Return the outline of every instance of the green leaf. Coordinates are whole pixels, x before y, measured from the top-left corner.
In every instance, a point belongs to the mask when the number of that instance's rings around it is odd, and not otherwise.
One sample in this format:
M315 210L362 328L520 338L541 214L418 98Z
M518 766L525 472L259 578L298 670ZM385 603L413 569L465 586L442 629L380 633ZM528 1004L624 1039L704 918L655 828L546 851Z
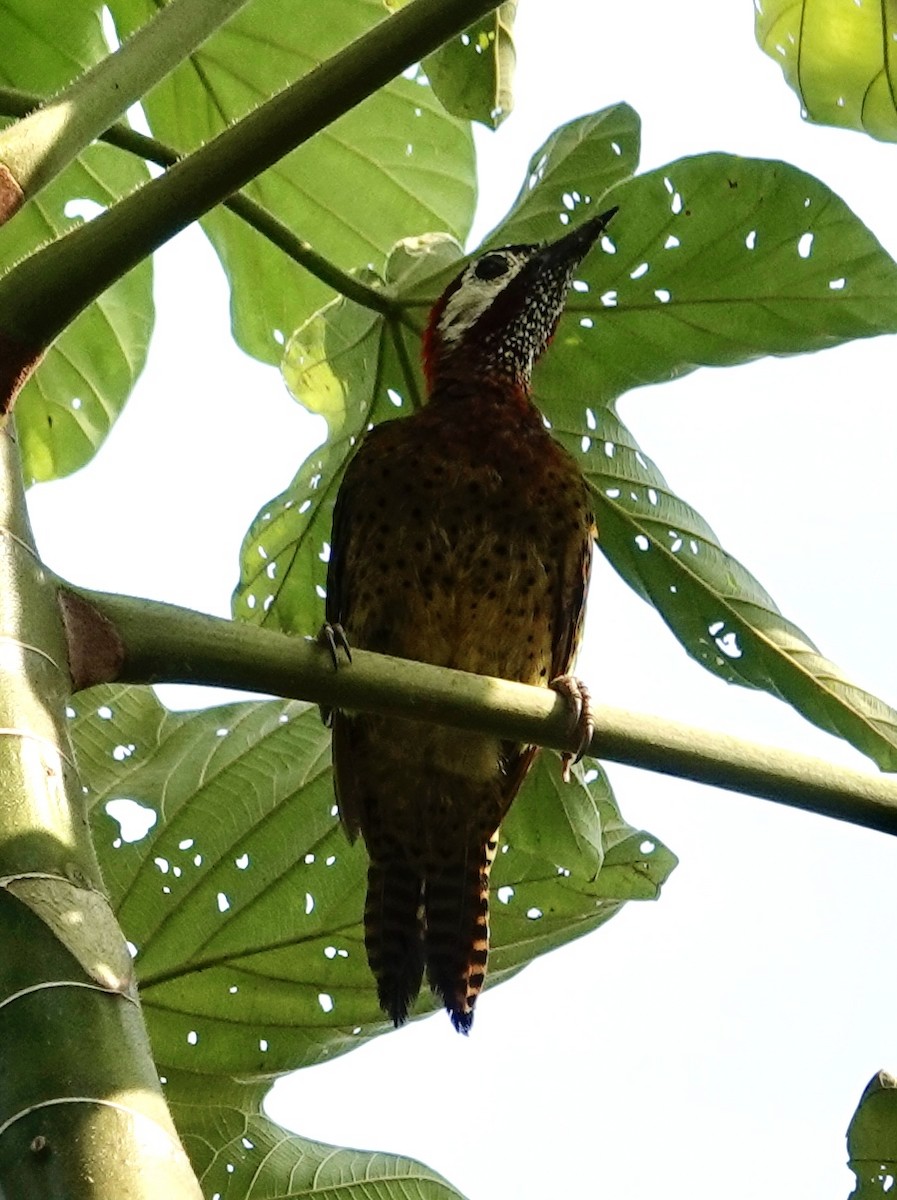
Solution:
M393 1155L344 1149L312 1141L288 1132L265 1116L261 1106L268 1083L245 1085L229 1079L224 1087L216 1083L212 1096L207 1081L177 1071L166 1079L166 1096L181 1137L206 1196L219 1196L224 1200L260 1196L275 1200L306 1196L329 1200L388 1200L399 1195L408 1200L464 1200L460 1193L439 1175L413 1160Z
M815 123L864 131L873 137L885 141L897 141L897 108L894 97L897 90L897 22L893 5L850 3L834 0L765 0L756 7L755 32L759 45L781 68L787 81L800 98L806 117Z
M380 271L389 248L401 237L427 229L446 230L462 241L470 227L475 201L475 170L470 128L446 113L421 79L398 78L282 160L244 190L342 269L369 264ZM382 0L306 0L298 20L294 0L255 0L147 96L142 103L154 135L184 152L198 146L289 82L304 74L385 17ZM202 221L231 281L231 307L235 336L245 351L266 362L279 363L285 338L332 298L333 293L231 213L218 209ZM122 35L131 31L156 11L150 0L115 0L109 4Z
M883 769L897 769L897 711L850 682L835 664L825 658L802 630L786 619L758 581L720 545L711 528L695 510L670 491L665 479L612 410L595 406L586 438L555 424L554 434L579 460L594 495L600 548L617 571L641 597L654 606L691 657L726 682L763 689L788 703L809 720L870 756Z
M547 860L562 870L576 870L577 878L594 882L602 865L604 850L602 840L602 806L613 806L613 796L604 770L595 764L591 787L586 785L583 772L573 771L570 783L564 784L555 755L540 755L531 771L529 786L537 791L541 798L537 815L532 806L514 805L503 824L503 838L517 849Z
M632 828L621 817L606 776L596 759L587 758L573 769L572 796L558 781L561 766L556 754L545 752L539 758L502 827L500 849L492 872L491 948L487 986L502 982L536 956L594 930L613 917L627 900L653 900L659 898L661 887L677 864L676 856L652 835ZM600 845L595 839L600 827Z
M847 1135L849 1163L858 1180L849 1200L872 1200L892 1194L897 1174L897 1080L882 1070L872 1079L865 1089L859 1105L851 1120Z
M729 366L761 357L814 351L851 340L897 330L897 265L852 211L819 180L787 164L714 153L685 159L622 182L592 204L592 209L620 205L607 234L578 270L579 279L550 352L536 369L535 386L541 401L587 433L585 407L608 402L633 388L679 377L702 365Z
M82 467L93 457L118 417L145 362L153 320L151 263L145 262L124 277L85 310L51 347L17 400L16 417L26 483L56 479ZM1 0L0 5L0 45L4 48L3 75L8 84L49 94L108 52L97 12L87 3L72 3L61 22L56 0ZM103 145L92 146L0 230L0 263L10 266L50 239L66 231L88 214L128 193L148 178L144 164Z
M66 6L66 21L60 21L58 0L0 0L0 45L4 46L3 81L7 85L49 93L58 89L107 52L100 19L100 5L91 0L71 0Z
M707 523L670 488L610 407L614 398L631 387L677 377L701 365L728 365L767 353L796 353L897 328L897 266L847 207L822 184L792 167L716 154L686 160L619 184L599 202L621 205L601 249L586 260L551 350L535 374L536 399L558 438L579 458L595 494L601 549L629 584L656 608L692 657L727 681L762 688L787 701L811 721L853 744L885 769L897 769L897 712L850 682L780 610L754 577L722 548Z
M368 987L359 925L366 868L363 846L349 846L337 821L329 761L329 734L312 707L293 702L261 702L230 705L191 714L169 714L147 689L115 688L74 698L73 734L85 783L90 789L95 840L113 906L134 947L144 1010L159 1067L213 1075L270 1076L350 1049L382 1023L374 992ZM155 822L139 841L124 841L117 820L105 811L109 800L136 801Z
M327 417L328 441L307 459L287 489L263 508L246 534L241 554L241 577L233 597L233 612L237 618L291 632L310 634L319 629L324 617L324 596L333 506L345 466L365 429L419 404L423 383L418 365L417 334L405 325L340 298L324 308L299 329L288 344L282 367L289 390L311 411ZM456 264L462 250L453 239L434 235L405 241L394 248L386 267L388 291L446 264Z
M283 366L287 386L308 410L326 416L329 436L325 444L311 453L285 491L264 507L247 532L241 554L241 578L234 595L234 613L238 618L292 632L314 633L323 622L323 594L334 500L349 456L377 405L379 372L369 370L369 361L382 355L383 317L347 301L337 299L301 327L287 345Z
M631 177L638 164L640 149L640 118L628 104L617 104L569 122L554 132L531 158L521 189L508 214L484 242L485 247L550 240L561 235L566 225L588 211L599 212L604 205L600 198L614 185Z
M336 815L329 759L329 735L311 706L282 701L240 703L189 714L168 713L148 688L99 688L73 698L72 732L90 806L95 842L113 905L135 952L143 1005L159 1069L211 1076L269 1077L346 1052L392 1027L381 1014L364 952L361 922L368 863L362 842L349 846ZM496 863L491 983L498 983L539 954L595 928L611 917L627 898L654 898L676 859L654 839L623 824L598 765L590 763L569 795L557 786L558 760L547 755L523 786ZM433 1007L429 996L421 998L419 1013Z
M507 0L490 15L482 19L463 34L424 59L423 66L434 93L447 110L455 116L481 123L491 129L497 129L513 110L513 78L516 62L513 29L518 0Z

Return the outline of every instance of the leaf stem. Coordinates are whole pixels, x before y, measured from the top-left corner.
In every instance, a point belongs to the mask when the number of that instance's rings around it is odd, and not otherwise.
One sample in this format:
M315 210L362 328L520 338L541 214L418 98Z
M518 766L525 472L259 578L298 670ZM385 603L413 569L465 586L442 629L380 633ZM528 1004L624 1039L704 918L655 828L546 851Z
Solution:
M576 748L567 704L553 691L354 650L352 663L334 672L328 653L314 642L152 601L87 591L59 584L94 607L113 626L124 652L114 681L137 683L177 682L239 688L313 701L328 707L369 710L487 732L505 739L568 750ZM598 705L595 715L596 731L588 752L598 757L744 793L891 834L897 834L897 779L840 767L815 758L654 717Z
M422 407L422 400L414 367L403 334L399 321L394 320L389 323L389 330L404 380L404 384L410 403L412 411L416 411Z
M0 161L19 188L19 203L0 212L0 222L10 217L18 206L48 184L90 143L232 16L246 4L247 0L171 0L114 52L101 59L44 104L0 133Z

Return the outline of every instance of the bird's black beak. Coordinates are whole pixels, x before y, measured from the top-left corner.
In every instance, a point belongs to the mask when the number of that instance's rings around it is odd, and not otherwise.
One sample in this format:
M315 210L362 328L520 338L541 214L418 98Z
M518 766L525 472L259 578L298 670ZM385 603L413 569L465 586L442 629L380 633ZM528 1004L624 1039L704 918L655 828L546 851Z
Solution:
M573 269L582 261L595 243L601 236L618 210L618 205L602 213L585 221L555 241L544 246L537 256L544 262Z

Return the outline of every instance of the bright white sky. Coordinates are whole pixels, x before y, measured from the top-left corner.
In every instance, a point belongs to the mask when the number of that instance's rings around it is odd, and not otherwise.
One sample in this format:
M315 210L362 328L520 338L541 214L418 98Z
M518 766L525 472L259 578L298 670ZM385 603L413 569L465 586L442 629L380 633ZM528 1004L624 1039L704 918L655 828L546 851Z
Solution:
M632 905L601 931L536 962L514 981L482 996L472 1037L464 1041L441 1014L279 1084L269 1109L276 1119L320 1140L411 1154L442 1172L472 1200L607 1196L619 1200L754 1200L765 1196L844 1200L851 1188L843 1135L863 1087L877 1068L897 1068L896 842L880 835L746 798L611 765L609 771L626 819L660 836L682 859L659 904ZM705 515L725 545L757 575L782 607L859 685L897 702L894 626L894 341L880 338L811 357L699 373L624 399L622 413L673 486ZM52 567L84 585L137 593L226 614L242 533L262 503L282 488L322 432L286 395L276 373L248 361L229 343L224 281L204 240L193 232L159 254L160 319L151 361L125 416L92 466L76 477L32 492L32 513L41 548ZM517 110L498 135L479 138L484 184L479 233L494 225L517 191L528 157L555 125L623 99L643 114L645 169L687 154L717 149L791 161L825 180L896 253L895 151L858 135L808 127L777 69L754 44L751 3L692 0L593 5L583 0L520 0ZM653 712L861 766L865 760L770 698L718 683L689 660L655 614L598 561L580 670L602 702Z

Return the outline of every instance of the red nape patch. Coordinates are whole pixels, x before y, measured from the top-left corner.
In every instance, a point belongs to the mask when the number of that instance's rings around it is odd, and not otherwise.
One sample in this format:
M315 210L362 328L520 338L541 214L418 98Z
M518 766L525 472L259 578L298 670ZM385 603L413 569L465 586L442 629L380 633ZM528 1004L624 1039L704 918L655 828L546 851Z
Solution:
M421 360L428 390L431 391L435 382L438 362L442 349L442 342L438 327L449 299L460 287L463 270L451 282L432 308L422 338Z

